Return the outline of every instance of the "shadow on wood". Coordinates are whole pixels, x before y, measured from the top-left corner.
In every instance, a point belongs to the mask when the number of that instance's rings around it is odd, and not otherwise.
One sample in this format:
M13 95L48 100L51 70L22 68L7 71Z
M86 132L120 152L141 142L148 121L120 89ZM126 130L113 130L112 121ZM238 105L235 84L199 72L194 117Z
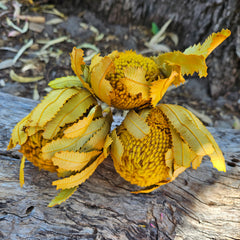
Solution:
M20 154L15 150L7 152L6 149L12 129L16 123L33 109L37 102L27 99L15 97L4 93L0 93L0 111L1 115L0 124L0 239L122 239L223 239L240 239L240 193L239 189L240 183L240 132L229 129L210 129L223 151L227 162L227 172L223 173L213 169L210 161L206 158L197 170L188 169L180 175L175 181L160 188L149 194L131 194L130 191L136 188L125 181L115 172L111 159L107 159L98 167L96 171L78 190L69 200L54 208L48 208L47 205L56 194L55 187L51 186L51 182L56 179L56 175L45 171L40 171L30 163L26 162L25 173L25 187L20 188L18 178L20 159Z

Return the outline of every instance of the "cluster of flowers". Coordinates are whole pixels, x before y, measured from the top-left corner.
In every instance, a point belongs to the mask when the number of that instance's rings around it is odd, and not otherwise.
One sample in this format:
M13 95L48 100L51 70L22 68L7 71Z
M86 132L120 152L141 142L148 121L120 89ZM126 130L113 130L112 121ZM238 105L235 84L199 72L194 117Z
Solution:
M56 79L48 83L52 90L37 106L33 111L18 123L13 130L8 149L14 148L18 143L21 147L20 151L23 155L20 168L20 185L24 185L24 167L25 157L40 169L57 172L59 179L52 183L60 192L48 206L53 206L61 203L67 199L76 191L77 187L93 174L98 165L110 154L117 172L126 180L143 188L136 193L143 192L147 193L162 185L172 181L187 168L191 166L195 169L201 164L203 156L208 155L214 167L220 171L226 171L225 162L223 155L214 139L198 118L189 111L181 106L169 104L158 104L170 85L177 86L184 83L183 75L197 72L200 77L207 76L206 57L230 35L230 31L224 29L220 32L214 33L208 37L203 44L198 44L188 48L183 52L177 51L161 54L156 57L145 57L132 51L121 52L115 51L104 57L97 55L93 58L89 66L84 63L82 50L74 48L71 54L71 65L76 76L68 76ZM112 115L111 107L129 111L122 123L111 132ZM97 99L106 103L109 107L103 109Z

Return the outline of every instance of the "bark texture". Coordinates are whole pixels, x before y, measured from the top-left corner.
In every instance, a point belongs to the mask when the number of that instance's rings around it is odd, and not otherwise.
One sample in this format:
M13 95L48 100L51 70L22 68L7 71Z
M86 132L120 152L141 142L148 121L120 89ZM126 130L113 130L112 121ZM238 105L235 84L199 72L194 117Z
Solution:
M151 27L151 23L155 22L161 27L167 20L172 19L172 22L168 30L178 34L179 38L178 50L183 50L189 46L202 41L213 32L219 31L223 28L229 28L232 33L231 37L220 47L212 53L208 60L209 68L209 81L211 96L216 97L224 94L234 86L239 86L240 82L240 76L239 72L240 66L240 0L185 0L181 1L151 0L146 1L142 0L95 0L91 1L81 1L79 5L85 9L89 9L105 21L113 24L134 25L142 24Z
M8 240L29 239L112 239L144 239L210 239L227 240L240 239L240 150L240 132L229 129L210 129L223 151L227 162L227 172L223 173L213 169L210 161L205 159L202 164L197 170L188 169L173 182L162 187L152 193L135 195L129 192L136 188L124 181L115 171L111 159L107 159L98 167L96 171L78 190L69 200L57 207L48 209L47 205L56 194L55 188L50 184L57 176L45 171L40 171L27 161L25 169L25 187L20 188L18 178L20 155L16 150L6 151L12 128L22 118L31 111L38 102L0 93L0 111L1 115L0 122L0 239ZM122 118L115 118L115 125Z

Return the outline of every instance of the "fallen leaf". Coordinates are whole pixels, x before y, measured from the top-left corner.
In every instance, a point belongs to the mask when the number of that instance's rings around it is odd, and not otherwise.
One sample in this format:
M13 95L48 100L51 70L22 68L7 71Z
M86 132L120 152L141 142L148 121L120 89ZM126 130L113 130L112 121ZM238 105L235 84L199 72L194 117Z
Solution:
M30 77L24 77L17 75L12 69L10 72L10 78L15 81L23 83L35 82L40 80L44 78L44 76Z

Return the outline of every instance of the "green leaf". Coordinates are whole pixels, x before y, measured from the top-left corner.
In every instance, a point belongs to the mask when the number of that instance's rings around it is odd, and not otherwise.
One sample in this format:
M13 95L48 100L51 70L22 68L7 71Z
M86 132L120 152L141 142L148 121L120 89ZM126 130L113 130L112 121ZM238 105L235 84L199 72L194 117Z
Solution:
M159 31L159 29L156 23L154 22L152 22L152 26L151 30L154 35L158 33L157 32Z
M76 191L78 186L72 188L61 190L63 191L60 191L58 195L49 203L48 207L52 207L58 204L60 205L61 203L65 201Z

